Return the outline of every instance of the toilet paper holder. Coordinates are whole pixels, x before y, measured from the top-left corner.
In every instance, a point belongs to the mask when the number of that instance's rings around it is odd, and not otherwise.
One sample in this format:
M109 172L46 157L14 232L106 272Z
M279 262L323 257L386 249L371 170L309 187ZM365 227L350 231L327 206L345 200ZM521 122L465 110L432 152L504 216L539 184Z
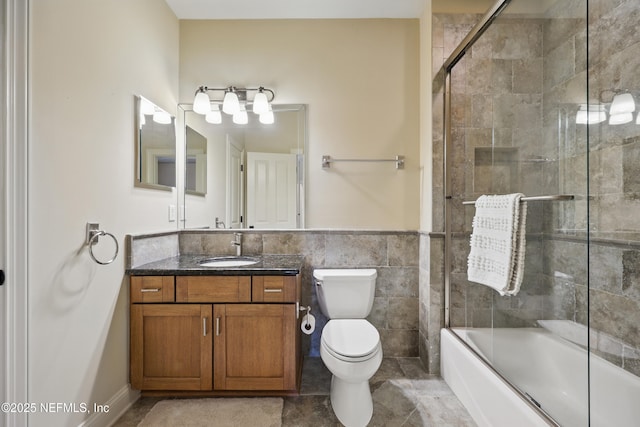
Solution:
M297 314L299 315L300 312L307 311L303 318L300 327L303 332L307 334L312 334L315 329L315 319L311 312L311 306L301 306L297 302L298 307Z

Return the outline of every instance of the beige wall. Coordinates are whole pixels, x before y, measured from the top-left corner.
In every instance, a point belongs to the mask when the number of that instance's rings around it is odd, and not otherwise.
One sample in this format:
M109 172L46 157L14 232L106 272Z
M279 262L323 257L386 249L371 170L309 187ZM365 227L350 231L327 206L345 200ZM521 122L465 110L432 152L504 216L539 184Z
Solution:
M168 204L176 204L176 193L134 188L134 94L143 95L174 114L178 84L178 21L164 2L155 0L117 1L79 0L31 0L30 5L30 117L29 154L29 401L36 402L122 404L131 398L128 392L127 285L124 281L125 233L176 229L176 223L169 223L167 217ZM102 228L118 237L120 253L113 265L99 266L90 259L84 242L85 224L90 221L99 222ZM63 412L56 414L38 413L30 416L30 426L78 426L88 414ZM114 248L106 237L96 248L96 255L106 258ZM118 407L114 407L111 416L117 416Z
M420 170L420 231L432 231L432 215L433 179L432 157L433 147L432 104L432 45L431 0L426 0L425 8L420 19L420 68L420 156L421 161Z
M277 103L302 103L308 105L307 196L307 228L342 228L415 229L419 227L420 198L419 181L419 98L420 37L418 20L299 20L267 21L180 21L180 102L192 103L195 89L202 84L216 87L261 85L275 89ZM397 171L391 163L340 163L327 170L321 168L321 155L330 155L336 158L390 158L402 154L407 157L405 169ZM196 215L188 204L187 213Z

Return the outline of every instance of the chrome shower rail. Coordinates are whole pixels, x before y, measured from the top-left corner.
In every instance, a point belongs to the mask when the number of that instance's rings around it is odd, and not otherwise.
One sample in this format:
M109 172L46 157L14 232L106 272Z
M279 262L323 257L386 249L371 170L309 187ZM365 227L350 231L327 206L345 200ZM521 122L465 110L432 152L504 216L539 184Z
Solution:
M562 194L560 195L552 195L536 196L524 197L520 199L521 202L534 201L561 201L574 200L575 196L571 195ZM465 205L475 205L476 201L463 201L462 204Z

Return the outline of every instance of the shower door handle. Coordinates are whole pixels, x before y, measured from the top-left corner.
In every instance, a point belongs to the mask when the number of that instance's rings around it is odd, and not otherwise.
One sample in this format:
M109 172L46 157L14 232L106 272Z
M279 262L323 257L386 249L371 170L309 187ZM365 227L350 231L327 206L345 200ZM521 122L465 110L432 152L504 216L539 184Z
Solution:
M2 286L4 284L5 280L5 275L4 270L0 270L0 286Z

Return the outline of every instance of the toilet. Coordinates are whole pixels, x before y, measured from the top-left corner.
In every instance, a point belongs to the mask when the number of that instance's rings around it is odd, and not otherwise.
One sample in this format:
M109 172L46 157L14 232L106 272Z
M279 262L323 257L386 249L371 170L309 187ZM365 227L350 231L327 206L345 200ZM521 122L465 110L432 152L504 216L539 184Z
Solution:
M333 409L339 421L347 427L362 427L367 425L373 415L373 405L369 381L381 365L383 354L379 334L375 327L365 319L371 311L374 298L377 273L376 269L316 269L313 273L315 290L321 311L329 320L322 330L320 350L321 359L332 374L330 397Z

